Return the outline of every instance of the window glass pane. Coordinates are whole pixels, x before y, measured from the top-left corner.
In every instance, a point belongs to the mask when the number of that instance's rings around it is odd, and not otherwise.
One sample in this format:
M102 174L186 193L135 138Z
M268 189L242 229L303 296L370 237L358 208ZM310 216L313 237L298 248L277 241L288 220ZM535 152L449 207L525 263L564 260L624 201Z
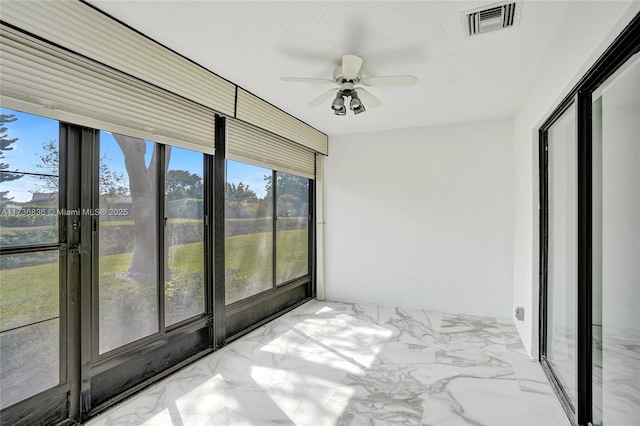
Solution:
M159 331L158 293L157 186L156 144L139 139L100 131L99 194L99 290L99 352L103 353Z
M277 218L276 227L276 283L280 284L305 275L309 274L308 253L308 245L309 185L309 179L291 174L277 172L276 177L277 184L276 189L277 196L276 205Z
M549 146L548 151L548 212L549 216L548 233L548 264L547 358L574 407L576 406L576 365L577 277L577 158L575 106L571 106L550 129L548 133Z
M3 408L59 384L59 355L60 351L59 306L59 256L57 251L47 251L34 253L6 255L0 257L0 407Z
M58 243L58 162L59 150L58 139L59 125L57 121L2 108L0 115L0 245L9 246Z
M58 194L38 192L43 181L37 176L15 173L9 174L0 172L0 180L8 176L16 180L2 182L0 189L1 197L5 197L0 218L0 246L10 246L58 243ZM26 200L20 196L29 190Z
M6 407L59 384L60 374L60 336L59 319L60 313L59 254L57 250L0 255L0 408ZM58 141L59 123L53 120L2 108L0 115L0 246L4 247L59 243L58 226L59 180L58 176L59 146Z
M636 55L614 76L603 85L601 96L594 97L593 112L593 341L593 415L595 425L636 425L640 416L640 266L640 55Z
M167 261L165 265L165 322L167 326L189 318L204 312L205 283L204 278L204 228L203 199L204 195L203 184L203 154L183 149L166 147L165 157L169 159L165 182L165 214L168 222L165 230Z
M0 114L2 114L1 132L2 138L0 153L4 158L0 159L0 163L8 164L8 168L3 167L2 171L16 171L37 174L49 174L58 175L58 153L59 121L4 108L0 108ZM45 186L43 181L43 188L57 189L57 186ZM31 192L21 194L31 200Z
M272 288L272 252L273 238L271 181L272 171L267 169L232 161L227 161L227 184L225 196L225 213L226 299L228 304L268 289Z

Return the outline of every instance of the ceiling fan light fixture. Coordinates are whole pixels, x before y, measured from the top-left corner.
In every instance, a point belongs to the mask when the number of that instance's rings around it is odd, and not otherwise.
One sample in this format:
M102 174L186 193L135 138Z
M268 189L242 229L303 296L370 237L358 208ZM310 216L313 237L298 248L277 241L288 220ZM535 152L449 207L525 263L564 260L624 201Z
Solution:
M356 91L353 91L351 94L350 108L356 115L358 114L366 111L366 109L364 105L359 98Z
M359 114L366 111L366 108L361 104L358 108L352 109L355 115Z
M307 104L313 107L323 104L335 94L331 107L336 115L346 115L347 108L345 98L350 98L348 105L355 115L367 111L359 95L361 95L369 108L378 108L382 102L375 96L363 87L357 85L372 86L410 86L416 84L417 78L411 75L404 75L369 77L362 77L362 68L363 62L362 58L352 54L343 55L341 63L333 72L333 80L313 78L295 77L282 77L283 81L315 83L334 83L338 85L338 90L331 89L323 93Z
M346 107L342 106L344 107L338 109L334 108L334 114L339 116L343 116L346 115Z
M344 95L342 91L338 91L335 98L332 103L332 108L338 115L338 111L345 110L346 112L346 109L344 105ZM345 114L340 114L343 115Z

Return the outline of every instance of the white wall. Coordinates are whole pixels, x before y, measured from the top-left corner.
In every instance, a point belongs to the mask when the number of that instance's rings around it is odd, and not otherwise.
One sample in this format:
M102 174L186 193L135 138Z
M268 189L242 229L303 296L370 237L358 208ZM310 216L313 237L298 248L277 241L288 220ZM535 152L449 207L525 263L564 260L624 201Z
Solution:
M424 308L453 312L507 317L512 315L513 208L514 204L513 184L512 119L495 120L334 137L330 137L330 154L325 161L325 205L326 299L333 300Z
M537 129L560 101L613 41L640 9L640 1L574 2L564 18L564 23L552 43L549 51L540 66L514 119L515 142L513 162L514 166L515 203L514 208L515 229L513 275L513 306L525 306L525 322L515 322L524 344L531 356L537 356L538 314L538 196Z

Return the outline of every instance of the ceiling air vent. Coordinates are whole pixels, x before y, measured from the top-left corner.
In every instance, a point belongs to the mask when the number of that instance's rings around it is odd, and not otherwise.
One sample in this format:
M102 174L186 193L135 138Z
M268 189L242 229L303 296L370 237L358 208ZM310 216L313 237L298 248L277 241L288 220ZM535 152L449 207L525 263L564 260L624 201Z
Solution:
M481 34L517 25L519 14L519 6L518 2L507 2L494 4L481 8L465 12L462 15L465 33L469 36Z

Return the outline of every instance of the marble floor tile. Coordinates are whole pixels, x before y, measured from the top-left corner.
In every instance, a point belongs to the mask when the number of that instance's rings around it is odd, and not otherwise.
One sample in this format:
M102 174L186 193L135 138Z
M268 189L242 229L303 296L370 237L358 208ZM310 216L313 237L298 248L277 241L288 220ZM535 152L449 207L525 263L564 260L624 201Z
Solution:
M502 425L506 426L531 425L531 421L516 380L511 378L483 378L461 374L438 380L430 388L424 410L423 425Z
M526 353L512 319L497 318L497 320L503 335L507 351L505 358L512 366L526 405L531 424L535 426L546 426L566 423L567 419L558 399L550 386L547 378L537 361L530 358Z
M88 422L90 426L165 425L177 426L206 425L300 425L319 426L342 425L489 425L565 426L569 424L538 363L527 357L512 320L413 309L345 303L312 301L259 328L136 395Z

